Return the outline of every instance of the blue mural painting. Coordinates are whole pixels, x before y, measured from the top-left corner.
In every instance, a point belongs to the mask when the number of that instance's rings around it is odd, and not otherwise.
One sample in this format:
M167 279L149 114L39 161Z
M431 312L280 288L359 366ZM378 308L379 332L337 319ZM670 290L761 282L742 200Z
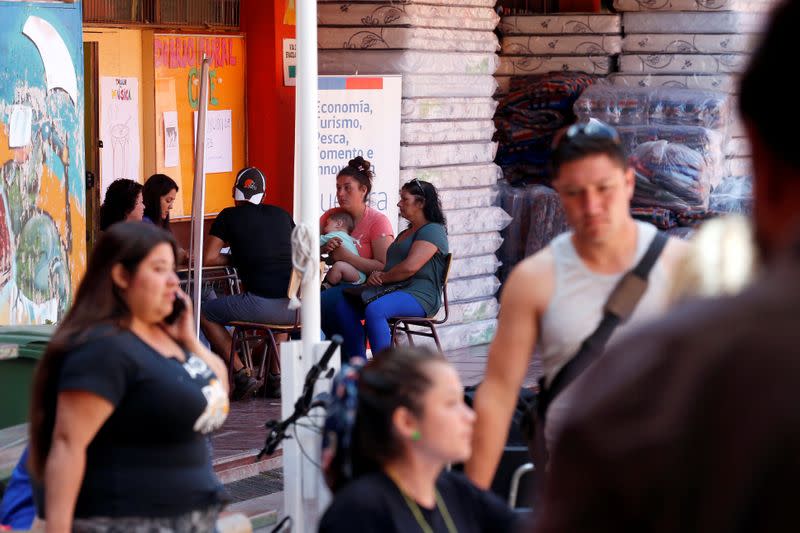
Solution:
M85 226L83 60L81 2L65 3L9 2L0 0L0 324L31 324L57 321L69 307L74 289L85 268L86 243Z

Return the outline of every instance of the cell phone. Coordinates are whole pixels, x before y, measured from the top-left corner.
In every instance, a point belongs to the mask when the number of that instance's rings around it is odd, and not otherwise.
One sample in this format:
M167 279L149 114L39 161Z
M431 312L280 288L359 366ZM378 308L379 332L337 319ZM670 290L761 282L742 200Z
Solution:
M169 315L164 318L164 322L169 325L174 324L180 316L186 309L186 305L184 301L181 297L176 296L173 304L173 308Z

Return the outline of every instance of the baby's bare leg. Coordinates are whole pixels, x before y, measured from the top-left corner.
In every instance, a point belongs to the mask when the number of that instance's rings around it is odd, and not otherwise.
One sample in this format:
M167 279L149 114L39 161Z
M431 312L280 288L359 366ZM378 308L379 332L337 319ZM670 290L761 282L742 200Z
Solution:
M348 263L343 261L337 261L328 272L325 279L330 285L336 285L342 281L353 282L359 281L360 273L357 269Z

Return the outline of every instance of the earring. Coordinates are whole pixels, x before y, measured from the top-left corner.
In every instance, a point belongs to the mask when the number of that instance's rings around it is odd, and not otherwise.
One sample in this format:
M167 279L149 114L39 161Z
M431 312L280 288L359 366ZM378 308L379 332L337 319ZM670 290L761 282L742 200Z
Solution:
M411 438L411 440L415 442L420 441L421 439L421 432L420 434L419 430L416 430L412 433Z

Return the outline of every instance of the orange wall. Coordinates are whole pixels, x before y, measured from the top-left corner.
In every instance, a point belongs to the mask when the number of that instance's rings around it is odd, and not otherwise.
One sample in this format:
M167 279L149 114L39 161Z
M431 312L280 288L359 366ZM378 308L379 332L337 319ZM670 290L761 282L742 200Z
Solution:
M293 205L295 87L283 86L282 43L283 38L293 38L295 34L295 25L283 25L284 15L288 0L242 0L240 6L241 31L246 34L247 76L247 130L248 134L247 153L249 165L258 167L265 173L267 180L267 190L265 202L278 205L291 213Z

